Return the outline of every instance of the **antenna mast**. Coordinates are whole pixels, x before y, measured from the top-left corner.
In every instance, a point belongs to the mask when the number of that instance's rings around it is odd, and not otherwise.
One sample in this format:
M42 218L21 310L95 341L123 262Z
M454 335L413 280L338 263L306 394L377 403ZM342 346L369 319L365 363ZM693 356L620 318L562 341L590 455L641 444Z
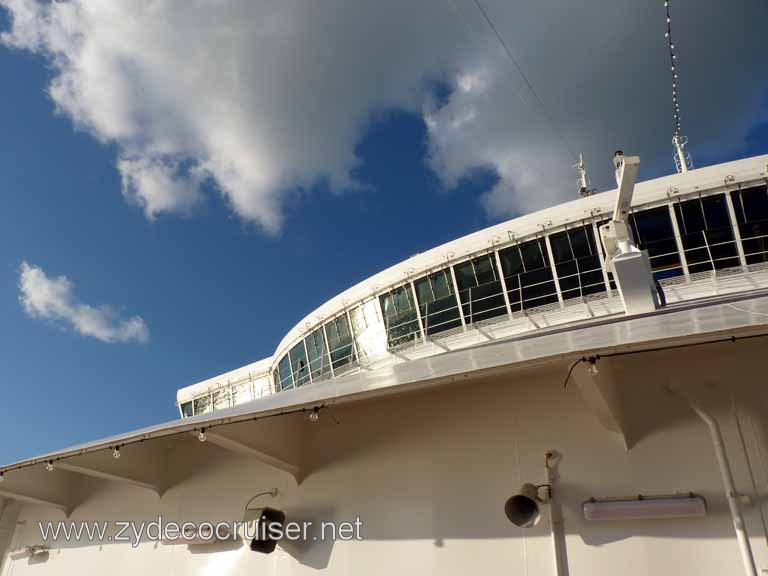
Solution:
M582 154L579 154L579 162L573 166L579 173L579 177L578 181L579 185L579 192L580 196L585 197L594 194L595 190L590 187L590 183L587 175L586 166L583 160Z
M678 80L675 49L671 28L671 20L669 6L670 0L664 0L664 4L666 15L666 21L667 29L665 35L667 39L668 43L670 58L670 64L672 80L672 92L674 112L674 132L672 142L675 149L675 161L677 172L682 173L686 172L693 167L691 157L684 149L688 141L687 137L681 135L681 128L679 98L677 80Z

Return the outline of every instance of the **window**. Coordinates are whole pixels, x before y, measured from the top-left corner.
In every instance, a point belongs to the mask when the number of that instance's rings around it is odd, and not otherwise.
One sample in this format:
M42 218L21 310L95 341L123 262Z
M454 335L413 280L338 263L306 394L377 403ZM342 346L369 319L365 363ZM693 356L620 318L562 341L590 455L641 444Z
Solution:
M548 304L558 302L557 292L544 238L540 238L507 248L499 252L502 267L511 307L513 311L518 311Z
M754 187L732 191L731 194L737 221L739 227L746 264L754 264L768 261L768 186L762 185Z
M293 375L291 369L289 355L285 354L278 364L279 382L278 390L281 391L291 389L294 387Z
M735 267L739 266L738 253L728 213L725 196L720 194L676 203L674 207L689 271L691 273Z
M453 284L449 269L440 271L415 281L415 286L419 303L419 311L427 336L462 326L459 306L453 290Z
M454 266L464 318L467 323L477 322L507 314L506 304L504 300L503 291L499 275L492 255L485 255Z
M189 401L181 404L181 408L182 418L190 417L194 415L193 408L193 402Z
M592 225L570 229L550 235L549 238L562 295L564 299L580 297L605 291L605 282L599 256L596 249Z
M350 311L350 317L352 325L352 331L354 336L358 354L361 361L384 355L387 349L387 338L384 323L379 314L376 299L364 303Z
M389 347L396 347L415 340L421 336L417 313L413 300L410 283L391 291L380 298L387 334Z
M211 411L210 397L207 393L206 395L194 399L194 414L196 415Z
M308 361L303 341L301 341L290 350L290 361L293 374L293 380L296 388L310 381Z
M632 213L629 218L632 231L638 248L648 251L651 266L656 280L681 275L683 271L672 224L670 217L668 205Z
M351 332L348 324L346 315L342 315L324 325L325 332L328 344L330 356L334 372L338 375L344 368L355 364L356 360Z
M330 375L330 362L324 335L323 329L319 328L309 335L305 340L305 344L308 356L310 374L313 381L319 380Z

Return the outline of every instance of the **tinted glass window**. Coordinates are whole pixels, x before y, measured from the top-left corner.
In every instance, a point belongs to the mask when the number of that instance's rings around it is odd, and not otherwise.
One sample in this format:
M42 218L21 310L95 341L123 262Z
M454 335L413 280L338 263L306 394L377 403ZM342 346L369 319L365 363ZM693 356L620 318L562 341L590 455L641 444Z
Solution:
M352 338L346 315L343 315L325 324L325 332L332 364L335 373L339 374L342 369L355 364L356 360Z
M763 185L731 192L734 207L739 227L746 264L754 264L768 261L768 188Z
M649 255L651 267L655 278L659 279L681 275L683 271L668 207L667 205L632 213L629 218L631 227L637 246L642 250L647 250Z
M443 270L415 281L415 285L419 302L419 310L424 328L428 335L439 333L462 326L459 306L454 294L452 281L449 271Z
M486 255L454 266L465 322L470 323L482 321L507 314L506 304L504 300L503 291L495 263L495 257L491 255Z
M316 330L305 339L305 344L308 356L310 374L313 381L321 379L330 375L330 362L324 336L324 332L321 328Z
M388 347L396 347L413 341L421 336L416 308L414 304L410 285L406 285L381 296L381 302L388 339Z
M210 396L207 395L194 399L193 403L194 413L196 415L211 411Z
M296 387L301 386L309 381L309 370L308 361L303 341L301 341L290 350L290 360L293 373L293 380Z
M182 417L187 418L185 417L190 417L194 415L193 408L193 403L194 402L191 401L183 403L182 402L181 407Z
M513 312L559 302L546 246L545 240L540 238L504 249L499 252L511 307Z
M563 299L581 297L605 291L605 285L599 258L594 241L594 234L591 226L585 226L556 233L549 236Z
M278 390L285 390L293 388L293 376L291 372L290 362L288 354L285 354L278 364L279 386Z
M690 274L708 270L729 268L739 266L738 252L731 227L724 195L716 195L703 198L691 199L674 205L678 225Z

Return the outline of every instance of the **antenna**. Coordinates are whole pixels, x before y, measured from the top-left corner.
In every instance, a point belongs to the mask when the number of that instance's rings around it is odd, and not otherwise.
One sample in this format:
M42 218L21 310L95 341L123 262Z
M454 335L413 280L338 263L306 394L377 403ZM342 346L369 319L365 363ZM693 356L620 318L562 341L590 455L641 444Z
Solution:
M583 160L582 154L579 154L579 162L573 166L579 173L579 177L578 181L579 185L579 193L582 198L594 194L595 190L590 187L590 183L587 175L586 166Z
M665 35L667 39L668 43L670 58L670 65L672 80L672 95L674 111L674 130L672 142L675 149L675 160L676 168L678 173L683 173L693 168L692 160L690 154L686 152L684 148L688 142L687 137L681 135L681 123L679 99L677 79L678 81L675 47L673 40L671 28L671 20L669 6L671 0L664 0L664 4L666 15L666 21L667 29Z

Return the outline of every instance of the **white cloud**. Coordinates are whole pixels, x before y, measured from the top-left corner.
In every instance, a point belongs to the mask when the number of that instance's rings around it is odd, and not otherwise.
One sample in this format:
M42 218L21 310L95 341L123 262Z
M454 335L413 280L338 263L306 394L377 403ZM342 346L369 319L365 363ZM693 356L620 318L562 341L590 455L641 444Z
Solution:
M611 185L610 157L618 146L642 154L644 165L671 166L671 102L662 6L657 3L543 0L527 2L481 1L535 87L537 96L530 93L471 0L358 0L254 2L250 0L65 1L0 0L12 17L12 27L1 37L5 44L43 55L52 63L51 96L60 112L102 141L116 144L124 195L152 218L164 213L189 211L202 199L201 182L211 182L236 214L272 233L281 229L284 197L325 180L336 192L359 186L351 174L359 161L354 149L374 116L385 108L423 114L429 130L429 162L448 187L479 166L493 169L501 179L483 200L494 217L529 210L574 196L576 188L570 166L583 151L597 185ZM674 22L679 58L684 122L693 150L737 149L760 104L756 75L768 56L761 26L768 14L766 2L752 0L734 5L713 0L702 0ZM453 91L443 107L429 106L433 81L446 80Z
M19 288L19 300L29 317L56 321L68 326L83 335L93 337L104 342L129 342L134 341L144 343L149 340L149 330L144 320L140 316L123 317L114 307L107 305L95 307L79 302L74 292L74 285L66 276L50 277L39 267L23 262L20 267Z

